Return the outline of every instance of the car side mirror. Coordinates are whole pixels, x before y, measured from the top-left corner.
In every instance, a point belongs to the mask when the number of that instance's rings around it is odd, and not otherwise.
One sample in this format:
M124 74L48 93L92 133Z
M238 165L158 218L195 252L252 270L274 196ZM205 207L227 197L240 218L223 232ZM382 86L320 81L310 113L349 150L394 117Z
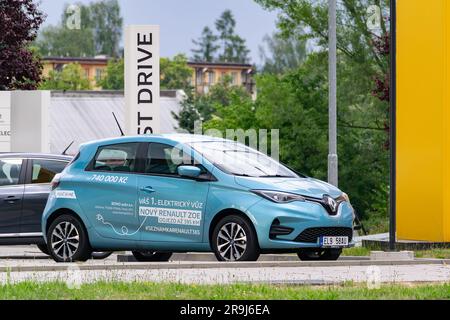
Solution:
M178 174L182 177L194 178L198 178L201 174L201 169L195 166L183 165L185 166L179 166L177 170L178 170Z

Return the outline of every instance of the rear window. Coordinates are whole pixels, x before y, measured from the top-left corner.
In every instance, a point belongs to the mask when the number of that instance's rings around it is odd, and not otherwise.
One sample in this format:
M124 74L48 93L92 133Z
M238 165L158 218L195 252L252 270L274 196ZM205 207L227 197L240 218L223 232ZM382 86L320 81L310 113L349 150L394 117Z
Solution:
M95 171L127 172L136 172L136 162L139 143L123 143L125 144L120 144L104 146L100 147L97 152L93 162L92 170Z
M33 160L32 171L32 175L31 184L41 184L50 183L53 179L55 175L61 173L64 169L68 163L67 161L47 160L43 160L37 159Z

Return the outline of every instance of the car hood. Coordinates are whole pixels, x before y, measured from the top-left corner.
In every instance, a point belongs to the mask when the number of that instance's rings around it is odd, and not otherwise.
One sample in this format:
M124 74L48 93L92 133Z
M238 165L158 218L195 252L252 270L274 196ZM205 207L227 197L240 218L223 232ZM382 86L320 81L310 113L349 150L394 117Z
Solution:
M250 189L254 189L278 191L288 192L316 198L322 198L324 194L335 198L341 195L343 193L339 189L325 182L311 178L280 178L270 177L266 178L250 177L235 177L236 183L242 186Z

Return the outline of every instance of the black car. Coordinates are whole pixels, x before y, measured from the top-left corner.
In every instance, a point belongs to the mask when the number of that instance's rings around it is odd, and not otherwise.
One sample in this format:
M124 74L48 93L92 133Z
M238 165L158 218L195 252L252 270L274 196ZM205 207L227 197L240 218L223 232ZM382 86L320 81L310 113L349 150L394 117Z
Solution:
M5 153L0 155L0 245L24 245L35 244L43 253L49 254L41 231L41 219L51 188L51 182L54 176L62 171L72 160L72 156L26 153ZM104 258L111 253L94 253L93 258Z

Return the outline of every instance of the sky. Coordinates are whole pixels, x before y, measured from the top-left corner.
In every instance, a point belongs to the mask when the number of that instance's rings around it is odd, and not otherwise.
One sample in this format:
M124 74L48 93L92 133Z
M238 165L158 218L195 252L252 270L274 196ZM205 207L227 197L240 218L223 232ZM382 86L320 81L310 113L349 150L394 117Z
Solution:
M199 37L203 28L207 25L214 29L214 22L224 10L229 9L233 12L237 23L236 32L247 41L247 46L250 50L250 55L252 63L260 64L259 46L265 35L273 33L276 29L277 13L264 10L252 0L119 0L124 20L124 26L130 24L155 24L160 25L161 33L161 57L171 57L178 53L184 53L191 57L191 50L194 46L191 40ZM47 19L44 25L57 24L60 20L61 15L65 3L74 3L78 2L89 3L93 0L41 0L40 8L47 14Z

